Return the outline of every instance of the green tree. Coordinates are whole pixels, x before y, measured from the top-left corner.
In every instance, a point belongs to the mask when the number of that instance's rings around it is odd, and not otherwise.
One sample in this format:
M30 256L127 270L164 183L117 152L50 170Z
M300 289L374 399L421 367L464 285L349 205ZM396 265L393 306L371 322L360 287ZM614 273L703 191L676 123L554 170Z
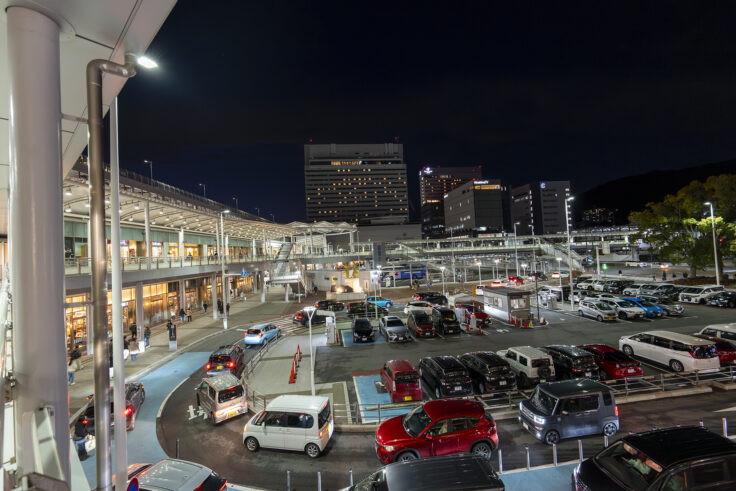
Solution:
M648 243L659 256L663 260L679 264L685 263L689 266L691 275L695 276L698 269L703 269L714 265L713 252L712 223L708 207L703 203L712 202L714 207L719 266L721 273L724 258L732 258L736 253L736 223L736 175L723 175L709 177L706 182L694 181L673 195L668 195L660 202L648 203L644 210L632 213L629 218L632 225L636 225L639 231L634 237Z

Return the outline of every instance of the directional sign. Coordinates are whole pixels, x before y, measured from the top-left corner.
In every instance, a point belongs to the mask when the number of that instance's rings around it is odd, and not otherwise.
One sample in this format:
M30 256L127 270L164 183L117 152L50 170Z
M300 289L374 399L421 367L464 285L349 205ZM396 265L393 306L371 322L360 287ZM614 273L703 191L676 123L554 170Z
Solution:
M241 277L245 278L246 277L249 275L245 268L243 267L241 271Z

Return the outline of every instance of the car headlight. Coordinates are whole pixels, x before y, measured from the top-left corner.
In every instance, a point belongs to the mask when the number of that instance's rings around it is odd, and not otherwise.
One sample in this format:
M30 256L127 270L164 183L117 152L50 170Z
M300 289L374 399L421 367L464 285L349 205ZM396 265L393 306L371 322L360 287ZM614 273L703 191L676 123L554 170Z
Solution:
M396 450L396 446L386 445L384 445L382 446L385 451L391 452L395 450Z
M540 424L544 424L546 421L547 420L543 417L535 415L533 415L533 419L535 423Z

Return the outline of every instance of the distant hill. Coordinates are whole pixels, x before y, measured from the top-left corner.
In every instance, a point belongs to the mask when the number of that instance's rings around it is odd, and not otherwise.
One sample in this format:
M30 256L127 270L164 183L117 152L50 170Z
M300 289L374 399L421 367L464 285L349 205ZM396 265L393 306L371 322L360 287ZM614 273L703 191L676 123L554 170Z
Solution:
M604 208L617 209L616 216L616 224L627 224L630 212L643 209L648 202L654 202L662 200L666 195L674 193L694 180L704 181L712 175L727 174L736 174L736 160L720 162L707 164L675 170L659 170L622 178L607 182L577 195L575 199L575 208L576 220L580 220L583 210L594 208Z

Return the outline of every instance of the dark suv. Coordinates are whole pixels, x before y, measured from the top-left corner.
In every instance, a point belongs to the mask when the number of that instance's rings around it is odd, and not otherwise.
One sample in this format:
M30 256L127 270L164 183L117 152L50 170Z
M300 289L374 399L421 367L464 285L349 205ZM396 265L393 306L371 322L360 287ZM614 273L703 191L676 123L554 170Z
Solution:
M223 373L231 373L237 377L241 374L244 367L244 354L243 349L238 345L234 344L221 346L211 354L205 368L208 376L214 376Z
M436 398L472 395L473 391L472 381L465 366L456 358L451 356L436 356L423 358L419 361L418 368L420 378L425 381L425 386Z
M333 300L322 300L315 303L316 309L328 311L337 312L345 310L345 306L342 302L338 302Z
M507 361L494 352L478 351L464 354L459 357L460 362L465 366L469 373L474 385L481 394L492 392L516 390L516 378Z
M388 314L388 309L382 307L378 307L376 304L364 302L356 302L348 304L348 315L352 317L374 317L379 318Z
M687 489L718 490L736 489L736 444L728 439L699 426L689 426L658 429L648 432L626 435L612 445L580 463L573 472L573 488L577 490L624 490L635 489L644 491L655 490L683 490Z
M353 319L352 324L353 342L361 342L374 341L375 339L374 331L369 319L364 317L357 317Z
M461 332L460 325L455 313L452 309L445 307L434 307L432 311L432 321L437 332L441 332L442 334L455 333L459 334Z
M564 379L583 378L588 378L594 380L598 380L599 376L598 369L593 355L586 350L574 346L564 345L551 345L543 348L553 359L555 371L558 380Z
M622 294L625 287L635 282L632 280L611 280L604 285L603 291L608 292L614 294Z

